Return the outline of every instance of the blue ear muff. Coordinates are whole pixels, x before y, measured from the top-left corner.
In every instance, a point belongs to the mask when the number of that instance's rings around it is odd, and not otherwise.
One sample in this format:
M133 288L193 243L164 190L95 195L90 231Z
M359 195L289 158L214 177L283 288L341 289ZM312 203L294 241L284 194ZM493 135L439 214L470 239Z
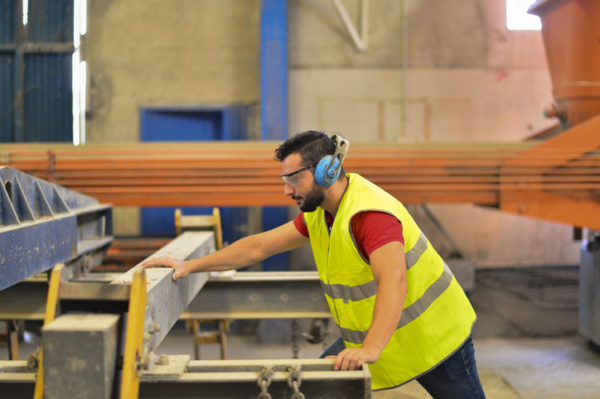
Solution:
M317 184L322 187L328 187L337 181L338 178L342 169L342 164L349 147L349 142L339 135L335 135L331 138L336 147L333 155L328 155L321 158L315 169L314 177Z
M315 169L314 177L317 184L322 187L328 187L332 185L338 178L340 174L341 170L340 163L339 159L335 158L331 155L329 155L322 157Z

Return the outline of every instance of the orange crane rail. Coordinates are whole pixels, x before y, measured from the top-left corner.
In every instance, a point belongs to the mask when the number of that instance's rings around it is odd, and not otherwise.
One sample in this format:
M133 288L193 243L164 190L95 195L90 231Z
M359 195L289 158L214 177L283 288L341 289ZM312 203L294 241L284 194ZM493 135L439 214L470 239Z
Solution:
M360 173L405 203L473 203L496 207L507 211L600 230L600 134L600 117L595 117L545 142L457 144L352 144L344 166L346 171ZM20 144L0 145L0 163L37 176L117 206L294 206L294 202L283 194L280 164L272 158L277 142L196 142L192 143L149 143L89 144L77 147L63 144Z

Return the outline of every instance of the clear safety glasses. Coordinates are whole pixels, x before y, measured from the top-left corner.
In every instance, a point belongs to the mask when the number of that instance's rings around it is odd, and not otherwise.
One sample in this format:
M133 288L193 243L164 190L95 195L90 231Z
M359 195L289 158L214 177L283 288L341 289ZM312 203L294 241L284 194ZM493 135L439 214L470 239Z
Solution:
M304 167L293 172L286 174L281 175L282 178L284 182L290 186L295 187L299 185L302 176L299 174L305 170L311 169L313 167Z

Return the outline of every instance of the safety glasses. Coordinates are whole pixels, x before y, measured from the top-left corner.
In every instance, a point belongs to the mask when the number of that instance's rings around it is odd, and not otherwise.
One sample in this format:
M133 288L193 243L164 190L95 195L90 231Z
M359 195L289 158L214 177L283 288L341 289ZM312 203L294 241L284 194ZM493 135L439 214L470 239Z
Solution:
M300 173L304 171L313 168L311 167L304 167L302 168L297 170L293 172L286 174L282 174L281 176L284 182L290 186L295 187L299 185L301 178L301 177Z

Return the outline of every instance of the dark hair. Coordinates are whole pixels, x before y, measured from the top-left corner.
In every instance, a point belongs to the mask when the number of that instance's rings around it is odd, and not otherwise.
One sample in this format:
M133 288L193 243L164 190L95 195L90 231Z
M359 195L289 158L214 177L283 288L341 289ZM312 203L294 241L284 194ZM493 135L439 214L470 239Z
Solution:
M295 135L289 138L278 147L275 151L274 159L281 162L291 154L298 153L302 159L302 166L307 167L315 167L322 158L327 155L333 155L335 151L335 145L329 136L322 132L310 130Z

